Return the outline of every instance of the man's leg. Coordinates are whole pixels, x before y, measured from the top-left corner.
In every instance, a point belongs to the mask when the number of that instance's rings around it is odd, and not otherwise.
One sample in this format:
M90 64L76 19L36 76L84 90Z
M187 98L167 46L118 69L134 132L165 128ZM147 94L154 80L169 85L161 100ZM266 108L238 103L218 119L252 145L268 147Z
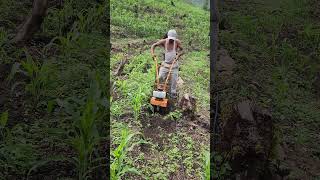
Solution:
M176 97L177 95L177 89L178 73L178 68L174 68L173 70L172 68L171 77L171 93L173 97Z
M159 81L160 83L164 83L164 82L166 78L168 73L168 69L165 67L161 66L159 72Z

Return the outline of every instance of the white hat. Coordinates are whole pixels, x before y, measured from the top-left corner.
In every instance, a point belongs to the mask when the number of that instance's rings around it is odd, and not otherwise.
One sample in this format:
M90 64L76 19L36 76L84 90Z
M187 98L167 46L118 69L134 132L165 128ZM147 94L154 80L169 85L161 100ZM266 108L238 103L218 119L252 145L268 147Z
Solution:
M168 35L168 39L171 39L176 40L177 36L177 32L173 29L171 30L169 30L167 34Z

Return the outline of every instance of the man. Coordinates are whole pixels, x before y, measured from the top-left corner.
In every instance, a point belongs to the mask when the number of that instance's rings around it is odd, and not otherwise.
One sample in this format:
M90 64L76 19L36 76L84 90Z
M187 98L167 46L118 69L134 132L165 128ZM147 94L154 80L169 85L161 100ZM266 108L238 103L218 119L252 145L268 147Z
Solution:
M181 40L177 39L177 35L176 31L172 29L168 31L167 36L166 38L160 40L152 45L151 49L151 53L153 58L155 57L154 50L156 46L160 46L164 47L165 51L165 57L164 61L163 61L159 71L159 75L160 81L164 81L166 78L168 74L170 67L172 64L177 55L177 51L179 48L182 52L183 49L181 45ZM170 93L171 97L176 98L177 94L176 87L177 86L178 74L179 66L177 61L176 61L172 68L171 75L171 86ZM180 53L177 58L179 58L182 54L183 53Z

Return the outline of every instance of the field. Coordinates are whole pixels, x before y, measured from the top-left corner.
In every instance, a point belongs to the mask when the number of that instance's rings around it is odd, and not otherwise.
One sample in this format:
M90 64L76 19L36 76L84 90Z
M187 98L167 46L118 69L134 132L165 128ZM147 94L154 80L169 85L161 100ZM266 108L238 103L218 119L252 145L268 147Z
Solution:
M173 5L170 1L141 0L137 1L130 0L122 1L111 0L111 66L110 76L112 86L111 95L111 179L118 179L173 179L194 179L209 178L209 90L209 12L199 7L183 1L174 1ZM149 102L155 79L155 65L150 53L151 45L162 37L171 28L175 28L186 52L180 60L180 70L179 75L183 81L178 88L180 98L187 92L196 98L197 104L196 118L192 119L183 113L179 108L166 115L162 115L152 112L152 108ZM127 61L122 72L117 74L118 68L123 61ZM161 60L163 50L159 48L156 53Z
M0 132L0 179L88 179L106 178L106 160L109 156L106 152L108 145L106 139L109 133L108 128L109 121L108 112L107 88L109 72L108 65L109 60L107 31L108 27L107 18L107 2L67 0L66 1L49 1L47 14L40 28L28 42L16 44L10 43L20 26L31 13L32 1L27 0L17 1L1 0L0 5L0 72L0 113L1 117Z

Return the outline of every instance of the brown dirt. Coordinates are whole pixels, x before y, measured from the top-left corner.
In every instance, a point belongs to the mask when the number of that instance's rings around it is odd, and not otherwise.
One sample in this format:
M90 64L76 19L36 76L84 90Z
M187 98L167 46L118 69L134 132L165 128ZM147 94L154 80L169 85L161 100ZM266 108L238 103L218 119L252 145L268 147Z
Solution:
M23 99L24 100L26 96L24 92L24 86L18 86L12 93L11 91L11 87L8 83L6 79L7 78L9 74L11 69L11 65L5 64L1 64L0 67L1 74L0 77L0 112L4 112L4 111L8 110L9 114L8 124L8 128L13 126L17 123L22 121L22 120L26 119L25 115L24 103ZM18 79L23 79L23 77L18 77Z
M163 134L167 134L172 133L175 131L176 123L175 121L163 119L162 117L155 116L157 117L149 118L146 117L142 118L141 122L143 130L143 133L145 138L149 138L151 139L153 143L155 143L159 145L160 150L162 150L163 146L166 142L165 143L166 139L163 137L160 136ZM144 147L141 149L145 149Z
M271 116L268 112L257 107L252 102L247 101L236 104L230 118L224 121L222 132L222 137L220 150L223 152L227 152L231 153L231 157L230 161L234 174L239 174L242 179L260 179L268 173L268 161L272 153L273 143L273 124Z

